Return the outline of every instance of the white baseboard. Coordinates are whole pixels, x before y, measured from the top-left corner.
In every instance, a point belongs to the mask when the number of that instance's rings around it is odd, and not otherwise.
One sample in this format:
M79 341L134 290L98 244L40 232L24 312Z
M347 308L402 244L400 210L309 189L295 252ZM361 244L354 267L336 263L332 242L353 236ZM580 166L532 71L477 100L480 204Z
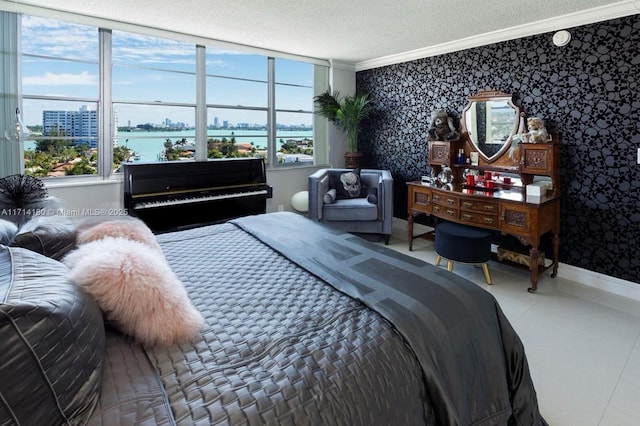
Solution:
M610 293L629 298L636 301L640 301L640 283L632 282L603 274L563 263L559 263L557 276L561 278L569 280L579 284L602 290ZM400 233L399 238L406 238L407 221L399 218L394 218L394 225ZM423 225L417 224L414 232L418 233L418 229L422 230ZM492 249L495 253L496 248L492 245ZM428 226L423 229L430 229Z
M625 280L566 264L560 263L558 269L558 277L576 282L576 283L592 287L638 301L640 301L640 284Z

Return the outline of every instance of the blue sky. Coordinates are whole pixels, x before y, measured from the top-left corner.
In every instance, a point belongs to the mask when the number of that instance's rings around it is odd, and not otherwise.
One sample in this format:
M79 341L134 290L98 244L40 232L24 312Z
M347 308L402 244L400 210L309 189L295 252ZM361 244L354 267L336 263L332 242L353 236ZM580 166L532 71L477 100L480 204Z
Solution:
M183 42L123 32L114 30L112 38L113 74L113 101L153 101L155 106L129 105L116 105L119 125L150 123L156 124L168 120L194 125L194 108L166 106L162 103L195 103L195 46ZM22 17L22 54L39 56L22 56L23 95L65 96L77 99L73 101L42 101L24 100L23 119L27 125L41 124L42 109L76 110L86 103L81 99L98 99L98 28L27 16ZM227 51L208 47L206 56L207 82L207 103L236 106L265 107L267 100L267 58L259 55ZM299 85L313 86L312 65L288 60L276 59L276 81ZM276 91L276 108L308 110L312 109L311 89L278 85ZM266 113L257 111L218 109L208 113L210 124L214 117L234 123L266 124ZM311 124L311 114L282 114L277 117L277 122L283 124ZM229 80L225 76L239 77L247 80ZM92 110L96 104L88 104Z

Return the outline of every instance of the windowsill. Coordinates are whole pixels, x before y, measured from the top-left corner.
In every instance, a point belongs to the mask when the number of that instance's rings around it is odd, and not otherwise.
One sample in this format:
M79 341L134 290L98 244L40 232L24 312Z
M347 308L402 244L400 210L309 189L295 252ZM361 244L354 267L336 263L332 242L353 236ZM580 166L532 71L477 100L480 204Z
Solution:
M47 188L67 188L88 186L121 184L123 182L123 178L122 174L115 174L106 179L97 176L73 177L43 178L42 179ZM273 166L267 165L266 170L268 173L281 172L288 172L296 170L330 168L331 166L327 164L306 164L302 165L280 166Z
M122 184L122 175L116 175L105 179L95 176L64 178L55 178L49 179L43 178L42 180L47 188L54 188L77 187L93 185L103 185Z
M273 166L269 165L265 168L267 172L282 171L288 171L302 169L311 169L326 168L330 167L329 165L317 164L305 164L303 165L296 165L286 166L288 165L280 166Z

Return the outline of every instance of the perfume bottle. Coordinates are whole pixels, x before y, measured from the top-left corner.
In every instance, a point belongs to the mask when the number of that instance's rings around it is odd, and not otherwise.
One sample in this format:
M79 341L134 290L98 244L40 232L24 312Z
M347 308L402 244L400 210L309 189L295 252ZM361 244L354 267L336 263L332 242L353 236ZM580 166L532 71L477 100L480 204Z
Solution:
M459 149L457 155L456 160L457 164L464 164L464 149Z

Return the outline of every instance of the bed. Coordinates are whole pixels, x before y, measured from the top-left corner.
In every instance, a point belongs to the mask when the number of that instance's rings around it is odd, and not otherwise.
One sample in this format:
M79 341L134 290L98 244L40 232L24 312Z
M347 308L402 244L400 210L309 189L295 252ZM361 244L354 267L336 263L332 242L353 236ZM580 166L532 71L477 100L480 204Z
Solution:
M52 332L37 331L39 320L19 322L16 305L73 294L67 318L54 320L56 332L68 322L82 325L71 362L68 347L62 355L60 345L30 344L21 358L0 355L0 424L29 424L20 418L48 419L51 424L126 425L330 425L544 425L522 343L493 297L480 287L447 271L290 212L243 217L226 223L157 235L156 239L168 263L183 284L192 303L206 320L196 339L164 348L147 347L110 326L104 326L92 299L66 280L67 266L33 251L3 245L0 257L4 285L0 281L0 336L3 346L40 342ZM48 404L30 400L43 376L47 378L43 393L58 395ZM46 279L47 292L39 294L33 283ZM39 374L24 374L28 358ZM14 389L32 376L36 385ZM22 272L37 267L39 274ZM66 305L56 301L56 312Z

